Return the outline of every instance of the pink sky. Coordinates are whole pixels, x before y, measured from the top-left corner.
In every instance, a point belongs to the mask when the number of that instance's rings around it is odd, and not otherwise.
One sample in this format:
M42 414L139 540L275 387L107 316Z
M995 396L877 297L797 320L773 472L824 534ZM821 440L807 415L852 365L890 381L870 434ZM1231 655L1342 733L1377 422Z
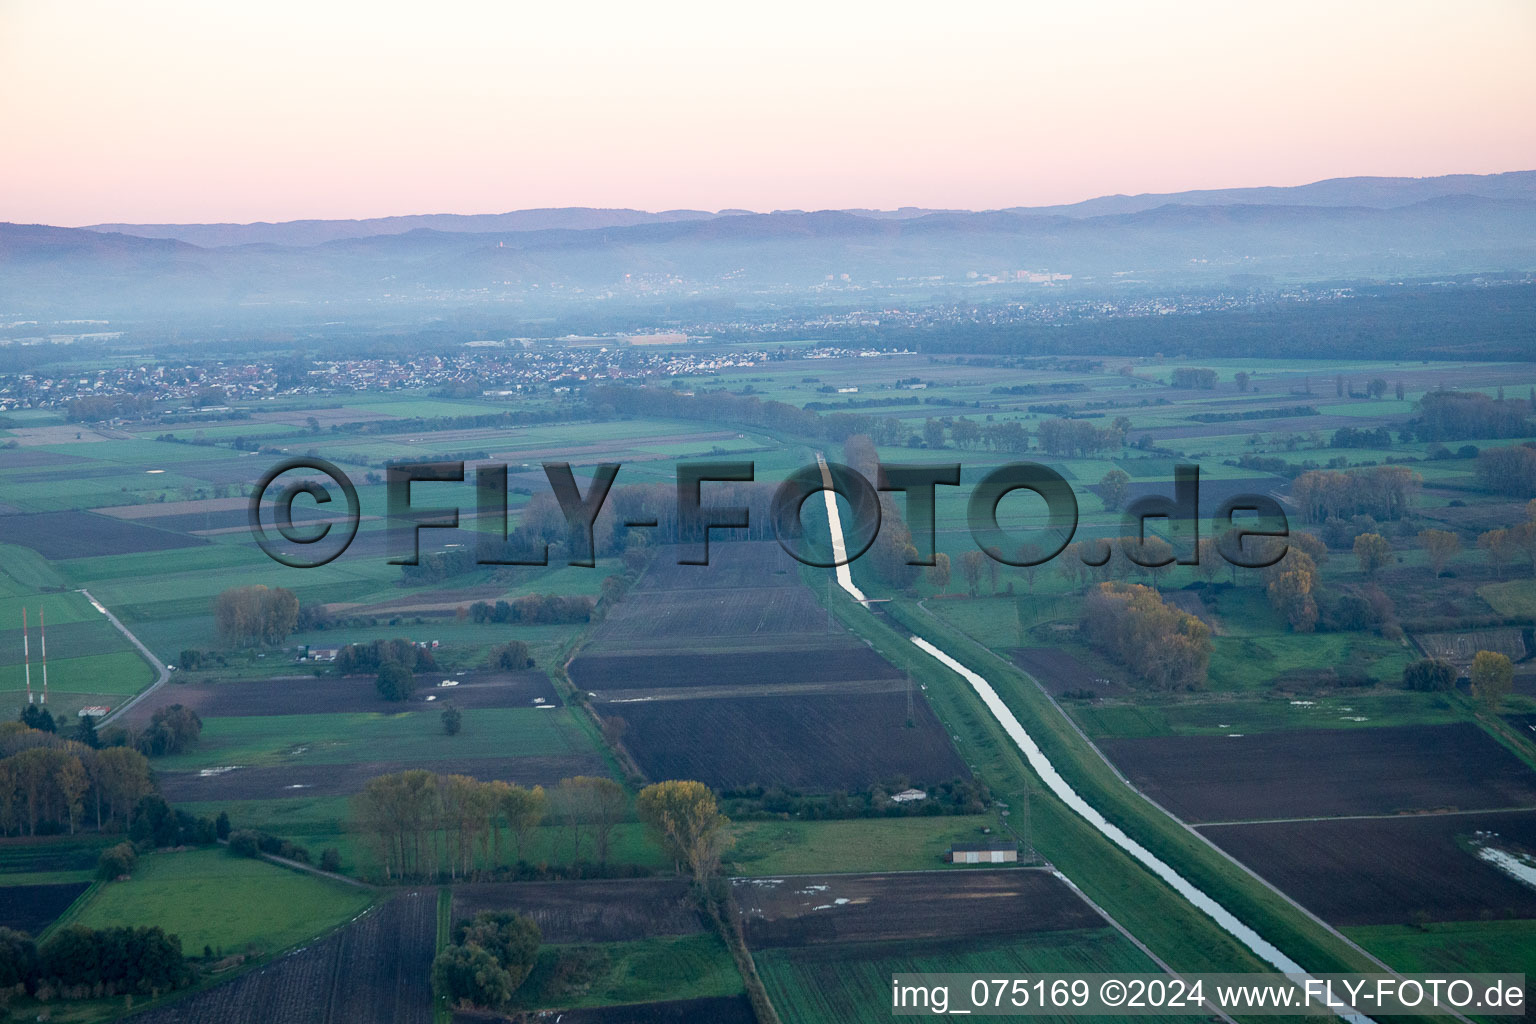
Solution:
M890 3L652 4L389 3L0 0L0 220L55 223L282 220L580 205L646 208L995 207L1070 202L1101 194L1289 183L1339 176L1477 173L1536 168L1536 3L1526 0L1233 3Z

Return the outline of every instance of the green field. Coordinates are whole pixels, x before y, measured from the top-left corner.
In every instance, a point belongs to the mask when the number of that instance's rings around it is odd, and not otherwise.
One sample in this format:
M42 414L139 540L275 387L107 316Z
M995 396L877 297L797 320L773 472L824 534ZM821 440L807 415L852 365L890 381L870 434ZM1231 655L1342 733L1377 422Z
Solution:
M1006 940L982 937L941 941L856 944L819 944L801 948L757 950L752 956L777 1011L796 1024L858 1024L890 1021L892 1014L892 973L983 973L1003 975L1017 973L1156 972L1158 968L1120 934L1108 927L1101 929L1030 934ZM1031 1019L1054 1019L1031 1014Z
M271 955L355 916L372 902L372 892L256 860L233 857L221 848L149 855L141 859L130 881L103 885L68 922L93 927L155 925L180 938L187 955L200 955L205 945L229 954L254 950Z
M209 719L195 750L156 759L159 770L188 770L232 764L251 766L303 763L352 763L387 759L429 763L440 760L485 757L547 756L592 751L584 733L577 728L568 709L543 710L532 708L472 708L462 712L463 730L456 736L445 735L437 714L420 712L247 716Z
M1526 579L1490 584L1479 588L1478 593L1495 609L1502 615L1527 619L1536 619L1536 581Z
M990 815L820 821L753 821L737 823L733 828L737 844L724 858L734 874L761 876L812 873L829 870L856 872L926 870L945 866L940 858L953 842L978 841L985 838L982 828L996 829L997 819Z
M1346 934L1398 970L1404 972L1531 972L1531 965L1536 962L1536 920L1503 920L1493 921L1431 923L1421 927L1403 925L1359 926L1345 929Z
M1366 690L1353 693L1345 690L1295 699L1283 696L1257 695L1234 698L1217 696L1159 703L1148 701L1068 701L1063 703L1086 732L1093 737L1122 737L1172 735L1216 735L1232 732L1251 734L1296 729L1346 729L1395 725L1442 724L1463 720L1466 713L1445 695Z

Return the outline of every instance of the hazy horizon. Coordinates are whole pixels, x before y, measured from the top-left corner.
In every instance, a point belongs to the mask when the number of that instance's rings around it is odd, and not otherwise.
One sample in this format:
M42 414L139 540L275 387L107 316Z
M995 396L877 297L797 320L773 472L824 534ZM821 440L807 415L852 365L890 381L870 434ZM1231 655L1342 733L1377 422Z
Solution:
M1441 175L1332 175L1327 178L1284 184L1269 182L1206 186L1198 188L1132 192L1127 191L1098 193L1051 204L1020 203L994 207L940 207L911 204L881 207L867 206L754 209L727 207L716 209L692 206L647 209L629 206L599 206L577 203L562 207L529 207L469 210L429 209L378 213L355 216L317 216L248 221L159 222L115 220L100 221L89 224L52 225L66 227L86 227L159 223L224 223L244 225L275 224L308 221L353 221L442 216L492 216L560 209L625 210L656 215L685 211L699 212L716 216L731 215L764 215L778 213L799 213L872 211L882 213L894 213L904 209L989 211L993 210L1039 206L1069 205L1104 198L1137 198L1144 195L1176 194L1205 191L1226 191L1262 188L1288 188L1347 178L1408 178L1425 180L1443 176L1516 174L1536 172L1536 167L1480 172L1451 171Z
M285 221L570 207L673 209L995 208L1070 203L1097 196L1311 182L1334 177L1490 173L1536 166L1536 126L1521 108L1536 91L1536 7L1518 0L1491 0L1465 9L1424 3L1298 4L1261 9L1200 2L1169 11L1110 1L1064 10L989 4L948 19L918 5L807 5L727 11L704 4L521 11L467 2L433 18L405 4L265 5L258 10L160 0L127 8L95 0L49 4L0 0L0 131L10 154L0 170L0 220L57 224Z

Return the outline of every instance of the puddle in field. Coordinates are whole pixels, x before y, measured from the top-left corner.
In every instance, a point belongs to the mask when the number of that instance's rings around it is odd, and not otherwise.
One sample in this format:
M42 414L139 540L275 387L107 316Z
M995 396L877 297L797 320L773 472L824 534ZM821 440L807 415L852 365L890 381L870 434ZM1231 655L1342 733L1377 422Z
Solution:
M1506 874L1532 887L1536 887L1536 864L1531 863L1530 859L1490 846L1478 846L1477 856Z
M235 765L229 765L202 769L198 771L200 777L209 777L221 775L238 769L243 766Z

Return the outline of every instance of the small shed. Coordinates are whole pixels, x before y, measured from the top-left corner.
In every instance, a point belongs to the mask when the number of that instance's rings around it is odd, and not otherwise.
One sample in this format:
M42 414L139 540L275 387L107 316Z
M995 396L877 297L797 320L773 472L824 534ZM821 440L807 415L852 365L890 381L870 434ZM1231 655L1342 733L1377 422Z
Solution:
M943 857L946 862L960 864L980 864L1013 863L1018 861L1018 847L1016 842L997 840L977 843L954 843Z

